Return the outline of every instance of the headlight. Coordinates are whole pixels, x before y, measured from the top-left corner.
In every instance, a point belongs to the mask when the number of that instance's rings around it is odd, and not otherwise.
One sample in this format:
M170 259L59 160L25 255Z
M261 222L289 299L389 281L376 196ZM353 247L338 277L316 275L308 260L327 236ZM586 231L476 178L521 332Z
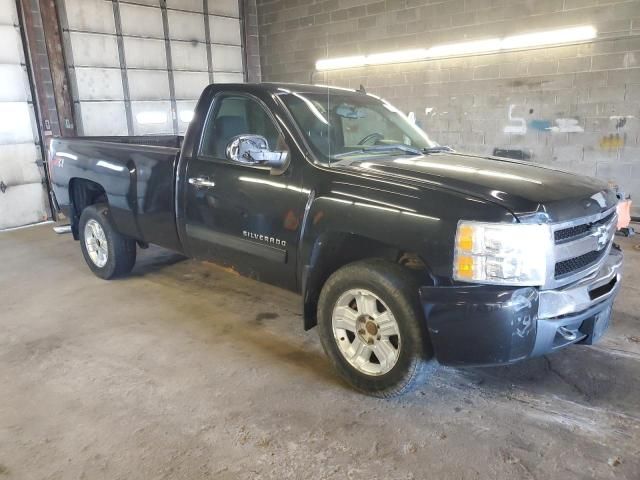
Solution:
M486 223L467 221L460 221L457 228L454 257L454 279L466 282L510 285L539 286L544 284L546 279L547 260L546 256L552 247L550 227L543 225Z

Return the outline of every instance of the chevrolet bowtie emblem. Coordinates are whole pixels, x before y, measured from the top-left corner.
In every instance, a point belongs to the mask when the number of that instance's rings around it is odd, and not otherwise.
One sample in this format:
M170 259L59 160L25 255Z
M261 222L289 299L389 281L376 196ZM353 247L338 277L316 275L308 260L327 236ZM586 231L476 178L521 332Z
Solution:
M597 240L597 249L600 250L604 248L607 244L609 235L608 227L605 225L600 225L592 228L592 234Z

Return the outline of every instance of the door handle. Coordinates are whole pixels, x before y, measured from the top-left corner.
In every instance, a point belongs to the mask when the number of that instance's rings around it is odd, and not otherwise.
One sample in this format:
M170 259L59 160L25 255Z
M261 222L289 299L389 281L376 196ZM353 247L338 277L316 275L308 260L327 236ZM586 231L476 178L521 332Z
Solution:
M214 187L215 183L208 178L206 177L196 177L194 178L192 177L188 179L188 183L195 186L196 187Z

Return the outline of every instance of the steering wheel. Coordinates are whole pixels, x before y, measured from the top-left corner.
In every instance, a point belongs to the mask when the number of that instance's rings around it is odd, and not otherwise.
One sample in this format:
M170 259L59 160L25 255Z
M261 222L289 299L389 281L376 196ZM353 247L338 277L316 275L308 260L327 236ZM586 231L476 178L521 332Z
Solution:
M361 139L358 143L358 145L364 145L368 142L373 139L374 140L373 144L375 144L378 140L382 140L386 137L382 134L378 132L375 132L368 135Z

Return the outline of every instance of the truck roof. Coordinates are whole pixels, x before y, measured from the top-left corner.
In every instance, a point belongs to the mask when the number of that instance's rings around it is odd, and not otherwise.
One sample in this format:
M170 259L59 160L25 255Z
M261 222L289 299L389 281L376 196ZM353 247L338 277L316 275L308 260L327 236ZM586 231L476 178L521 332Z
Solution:
M282 92L283 90L298 93L326 93L328 89L333 90L337 93L352 93L356 94L361 92L357 90L341 87L317 84L311 85L307 84L289 83L278 83L266 82L264 83L230 83L212 84L211 86L217 89L225 89L223 88L242 90L262 90L275 93Z

